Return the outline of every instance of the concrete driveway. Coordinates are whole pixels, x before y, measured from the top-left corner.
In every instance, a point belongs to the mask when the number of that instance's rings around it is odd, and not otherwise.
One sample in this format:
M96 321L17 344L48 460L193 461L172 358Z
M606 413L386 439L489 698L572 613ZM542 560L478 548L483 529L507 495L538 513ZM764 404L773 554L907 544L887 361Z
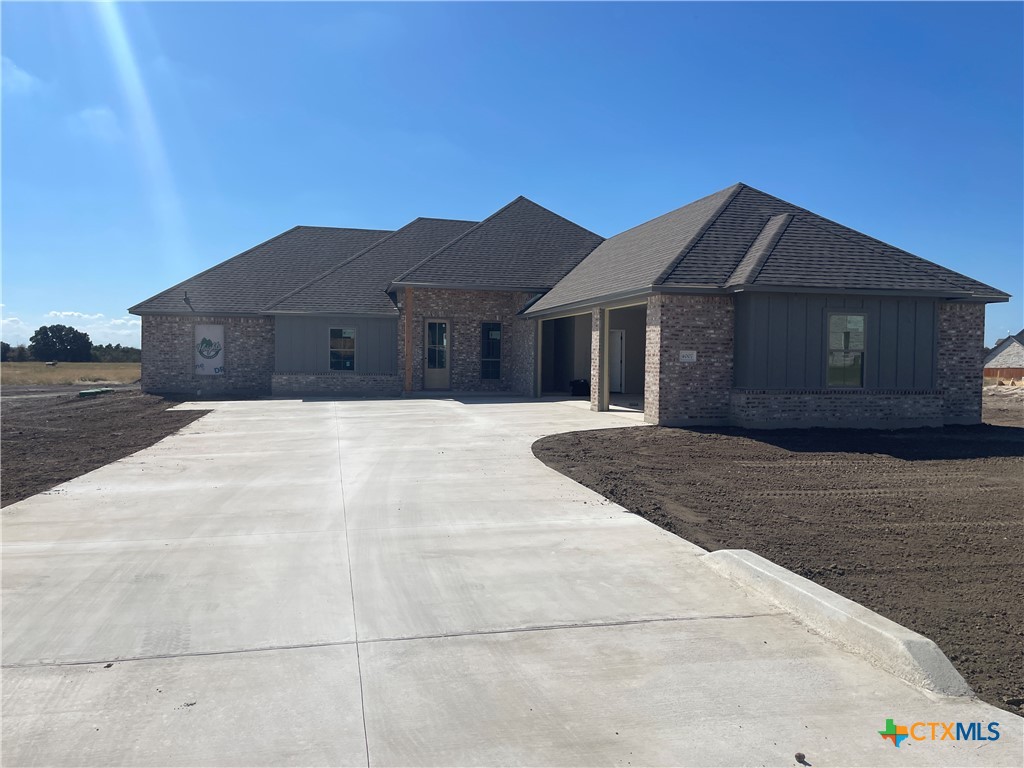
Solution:
M1021 719L974 701L926 694L813 634L776 606L752 595L700 563L702 550L621 509L542 465L529 450L534 439L553 432L634 425L640 416L626 412L595 414L578 402L405 400L337 402L264 401L214 404L215 411L156 446L3 510L3 765L794 765L794 752L804 752L810 765L1022 765ZM898 749L878 735L889 717L898 722L1000 722L999 741L911 741Z

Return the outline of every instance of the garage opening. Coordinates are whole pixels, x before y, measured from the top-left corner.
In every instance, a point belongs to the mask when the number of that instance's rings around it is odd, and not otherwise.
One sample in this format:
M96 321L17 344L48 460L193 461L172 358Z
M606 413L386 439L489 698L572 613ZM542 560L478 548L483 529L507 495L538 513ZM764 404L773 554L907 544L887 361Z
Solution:
M608 390L612 404L642 409L645 385L646 333L646 304L610 310L608 314L607 362Z
M589 381L591 377L591 317L589 313L542 321L541 388L542 394L576 394L580 396L589 395Z

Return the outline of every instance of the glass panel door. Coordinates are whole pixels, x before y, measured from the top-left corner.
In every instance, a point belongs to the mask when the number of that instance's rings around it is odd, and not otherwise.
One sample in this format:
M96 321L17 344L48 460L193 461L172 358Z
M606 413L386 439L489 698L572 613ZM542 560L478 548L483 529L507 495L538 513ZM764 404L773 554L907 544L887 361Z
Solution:
M425 330L425 352L424 389L448 389L450 385L449 364L449 326L448 321L438 320L427 320Z

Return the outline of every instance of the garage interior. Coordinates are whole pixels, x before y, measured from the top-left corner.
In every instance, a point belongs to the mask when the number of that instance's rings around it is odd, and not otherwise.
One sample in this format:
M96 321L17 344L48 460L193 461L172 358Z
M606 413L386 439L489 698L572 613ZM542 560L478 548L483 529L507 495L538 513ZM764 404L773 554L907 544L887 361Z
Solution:
M543 394L567 394L571 392L570 382L574 380L589 380L591 376L591 315L583 314L542 321L541 390Z
M608 388L613 404L636 408L643 408L645 377L646 333L646 304L608 310L608 328L605 343L608 354ZM573 380L585 380L591 385L592 318L589 313L541 321L541 392L545 395L562 395L573 393Z

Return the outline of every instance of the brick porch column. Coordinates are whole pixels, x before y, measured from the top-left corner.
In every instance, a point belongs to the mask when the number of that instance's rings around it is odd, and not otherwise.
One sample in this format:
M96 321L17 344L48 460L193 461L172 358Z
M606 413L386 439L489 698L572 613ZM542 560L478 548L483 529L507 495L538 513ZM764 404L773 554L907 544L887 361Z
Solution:
M591 337L591 410L598 411L609 411L609 385L607 371L607 329L608 311L603 308L594 308L591 313L592 330Z

